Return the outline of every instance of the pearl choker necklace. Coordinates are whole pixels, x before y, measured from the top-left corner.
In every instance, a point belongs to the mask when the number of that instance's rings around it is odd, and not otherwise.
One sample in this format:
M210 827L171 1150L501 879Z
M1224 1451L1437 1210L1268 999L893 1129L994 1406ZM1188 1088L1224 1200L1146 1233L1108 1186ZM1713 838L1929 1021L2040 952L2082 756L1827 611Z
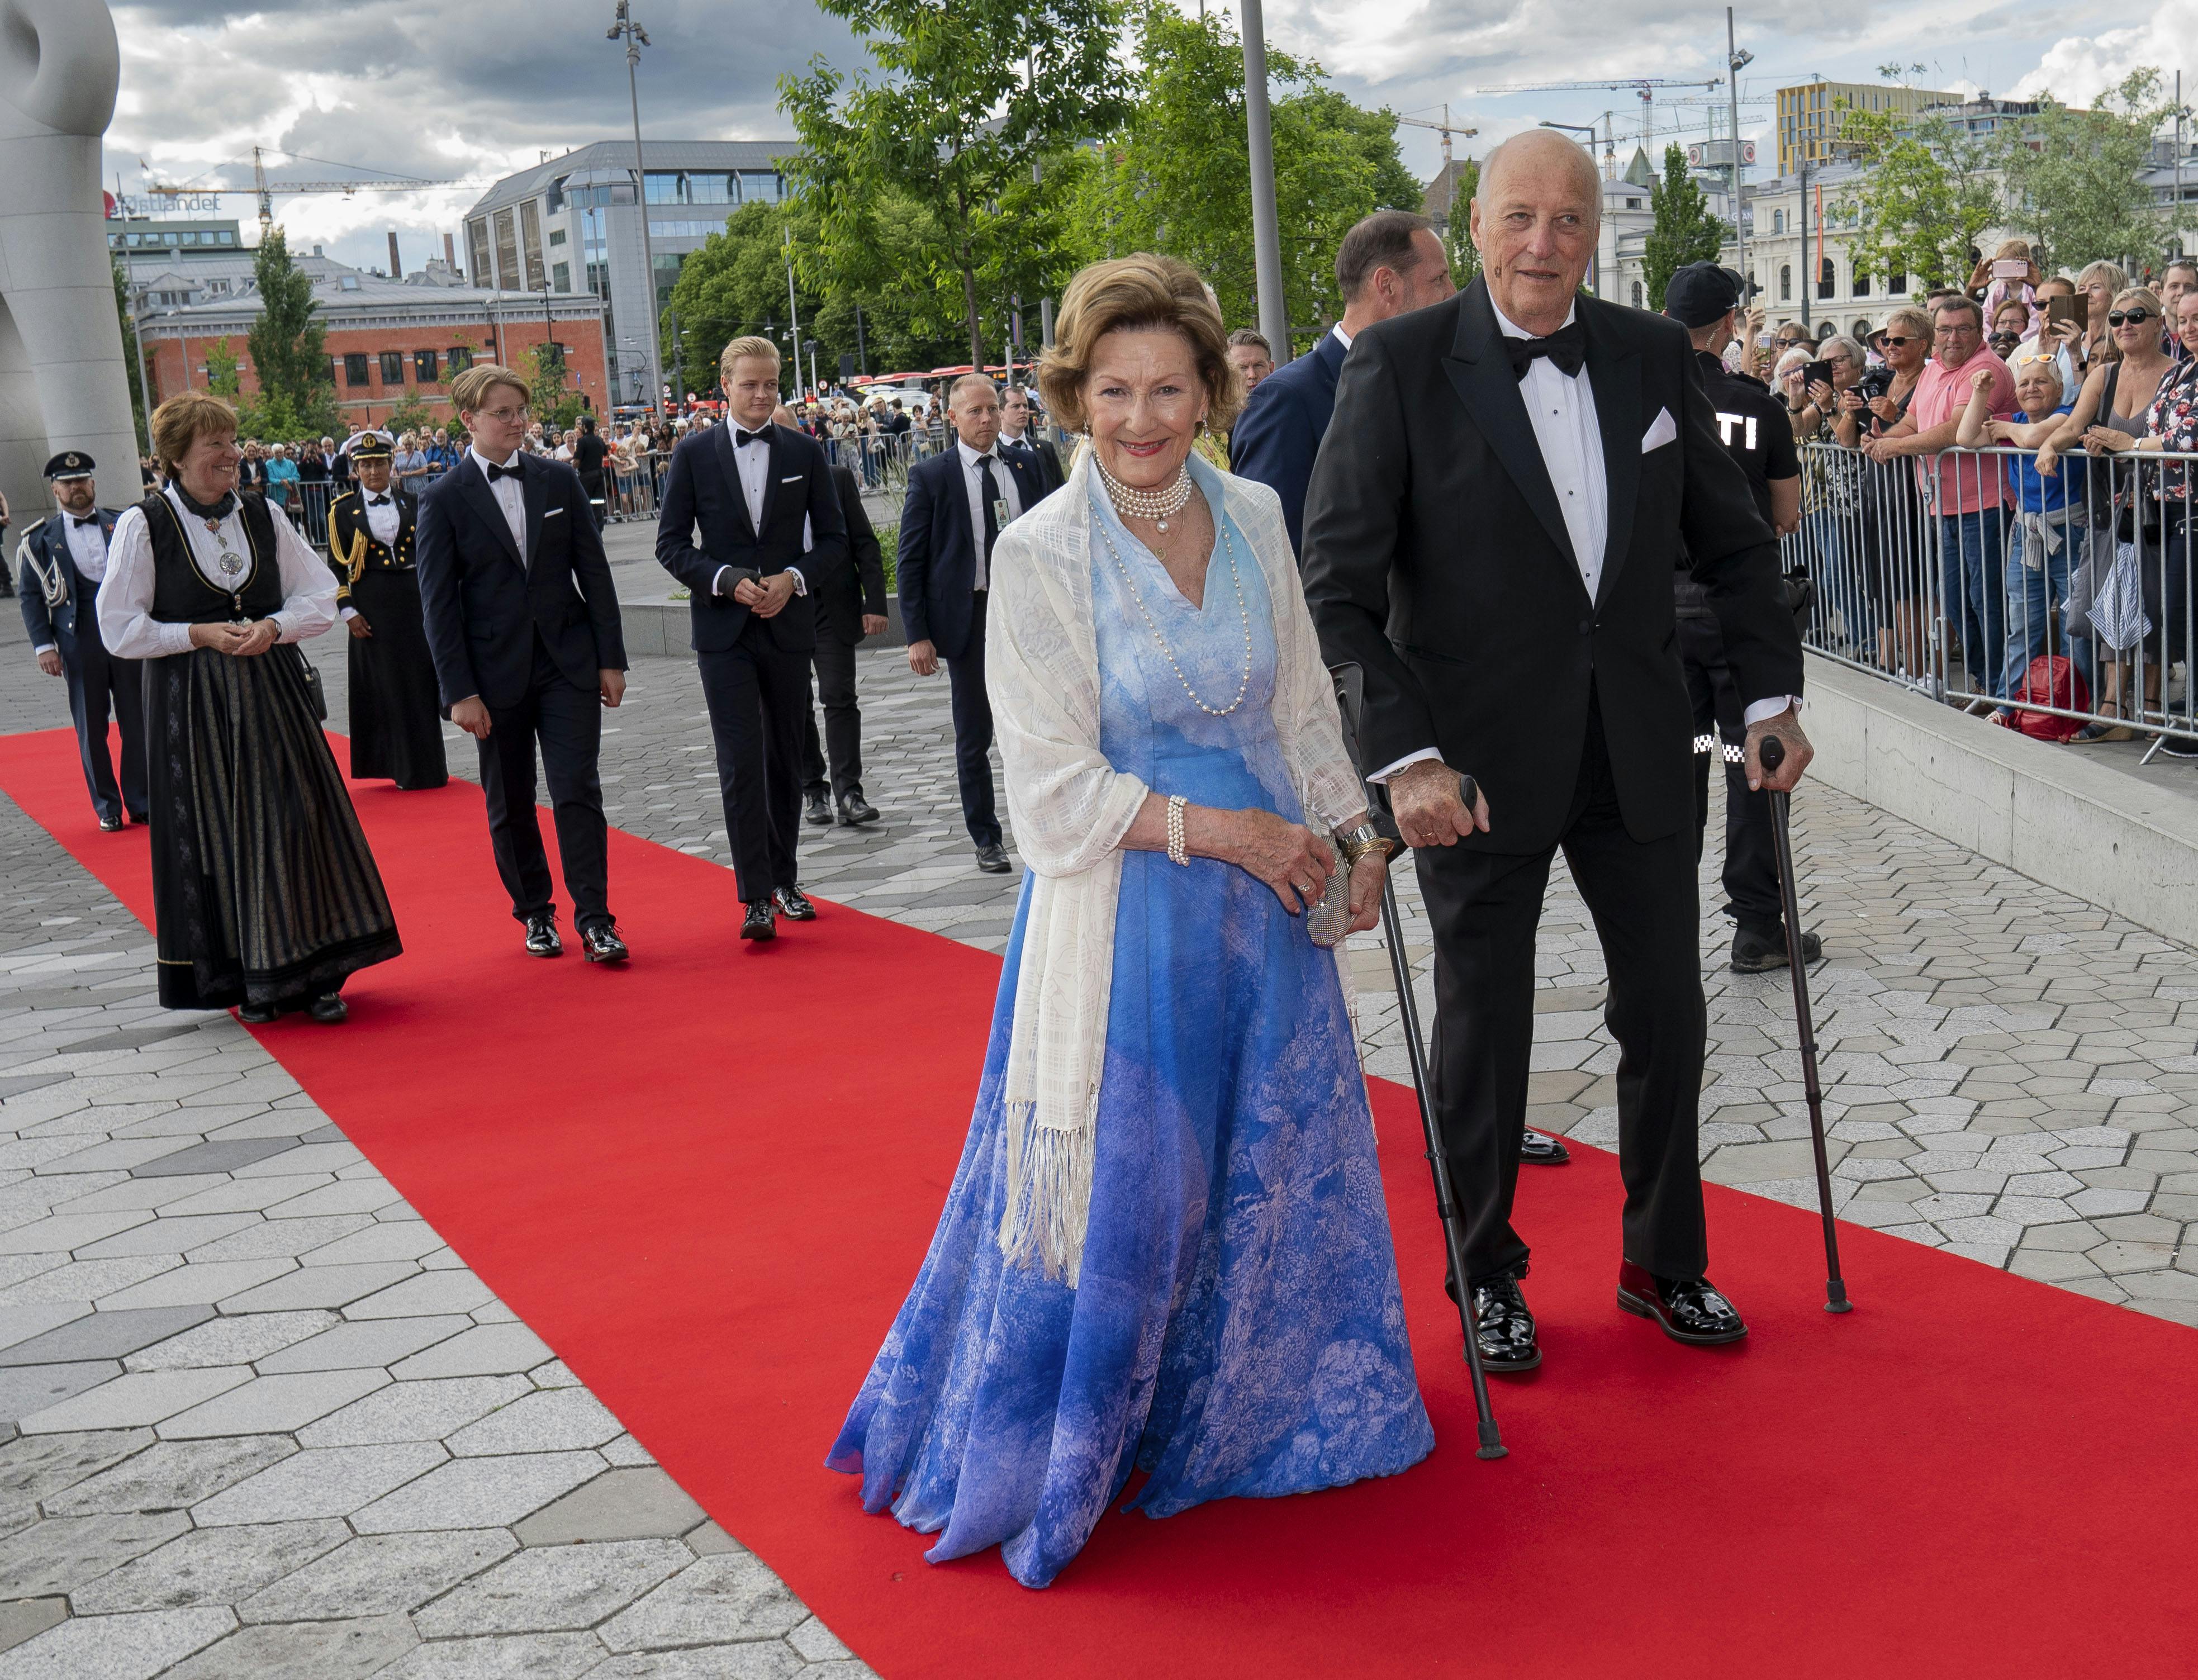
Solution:
M1160 491L1143 491L1120 484L1100 462L1094 462L1119 513L1123 516L1155 520L1159 531L1164 534L1169 528L1168 520L1181 512L1189 501L1195 486L1185 462L1172 484Z

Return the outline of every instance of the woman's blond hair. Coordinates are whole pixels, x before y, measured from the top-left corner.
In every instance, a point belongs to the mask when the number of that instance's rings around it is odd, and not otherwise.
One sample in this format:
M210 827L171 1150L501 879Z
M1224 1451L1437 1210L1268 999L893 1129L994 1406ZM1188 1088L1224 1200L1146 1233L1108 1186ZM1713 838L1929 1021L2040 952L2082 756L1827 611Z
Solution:
M1088 428L1083 393L1097 342L1108 333L1121 330L1160 330L1179 332L1189 344L1209 401L1206 425L1215 432L1226 431L1244 402L1241 376L1227 358L1227 333L1218 308L1199 275L1189 265L1173 258L1141 253L1088 265L1069 282L1056 323L1055 343L1040 357L1038 383L1046 410L1070 432Z
M233 436L237 429L237 416L230 403L208 392L189 390L166 399L156 407L149 421L156 462L165 476L174 477L182 459L201 436L224 432Z

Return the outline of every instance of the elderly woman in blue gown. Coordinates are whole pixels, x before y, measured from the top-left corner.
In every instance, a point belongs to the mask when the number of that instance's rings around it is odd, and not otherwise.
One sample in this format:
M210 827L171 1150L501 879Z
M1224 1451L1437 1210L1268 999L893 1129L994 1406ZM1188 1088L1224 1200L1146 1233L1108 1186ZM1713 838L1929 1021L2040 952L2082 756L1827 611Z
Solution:
M1225 428L1241 398L1218 314L1192 270L1142 254L1091 266L1073 282L1039 379L1049 412L1089 437L1065 485L1001 533L991 565L986 671L1015 834L1027 865L970 1132L929 1252L827 1459L860 1478L864 1505L931 1535L934 1562L998 1546L1016 1580L1047 1585L1140 1471L1131 1507L1161 1517L1213 1498L1301 1493L1408 1468L1433 1446L1411 1365L1367 1100L1335 951L1313 943L1305 923L1340 852L1347 866L1352 927L1375 921L1387 852L1368 823L1275 495L1194 455L1201 427Z

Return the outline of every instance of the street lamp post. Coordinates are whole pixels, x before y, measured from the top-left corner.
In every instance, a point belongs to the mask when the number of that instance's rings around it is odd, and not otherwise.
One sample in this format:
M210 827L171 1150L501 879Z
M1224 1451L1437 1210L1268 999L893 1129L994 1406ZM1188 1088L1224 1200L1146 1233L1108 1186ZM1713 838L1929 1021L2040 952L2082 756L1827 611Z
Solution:
M794 274L791 259L790 224L782 221L782 248L788 279L790 318L788 341L793 352L793 375L796 398L800 397L800 336L795 292Z
M144 304L148 288L142 283L136 288L132 301L132 334L139 375L141 405L147 456L151 457L155 453L150 430L150 415L154 406L143 345ZM177 340L182 349L186 389L189 384L189 341L179 331Z
M644 287L648 305L648 334L646 368L649 378L648 406L654 406L661 390L660 333L652 241L649 229L645 166L638 115L637 74L641 47L650 44L644 28L630 17L630 0L616 0L615 22L606 36L613 41L623 38L628 72L635 154L637 201L644 260Z
M1742 201L1742 167L1737 76L1753 60L1753 54L1736 49L1733 9L1728 6L1728 62L1730 104L1731 205L1736 241L1736 266L1742 278L1744 294L1748 277ZM1752 296L1744 294L1742 299L1743 313L1752 303Z
M1279 241L1264 26L1260 0L1242 0L1240 9L1259 315L1261 334L1268 340L1278 366L1293 358ZM1051 341L1050 321L1045 336Z

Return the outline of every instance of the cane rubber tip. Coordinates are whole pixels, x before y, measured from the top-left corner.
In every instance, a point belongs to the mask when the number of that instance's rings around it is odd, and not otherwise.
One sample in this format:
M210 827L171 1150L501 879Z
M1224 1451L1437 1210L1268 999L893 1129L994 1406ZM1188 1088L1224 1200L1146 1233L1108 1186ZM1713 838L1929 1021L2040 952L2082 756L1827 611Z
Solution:
M1852 1311L1843 1281L1835 1279L1828 1282L1828 1298L1824 1310L1829 1313L1843 1314Z
M1476 1457L1485 1460L1497 1460L1508 1456L1508 1448L1499 1443L1491 1445L1483 1445L1477 1450Z
M1497 1425L1492 1420L1478 1424L1480 1444L1476 1455L1480 1459L1489 1460L1500 1459L1508 1456L1508 1449L1502 1442Z

